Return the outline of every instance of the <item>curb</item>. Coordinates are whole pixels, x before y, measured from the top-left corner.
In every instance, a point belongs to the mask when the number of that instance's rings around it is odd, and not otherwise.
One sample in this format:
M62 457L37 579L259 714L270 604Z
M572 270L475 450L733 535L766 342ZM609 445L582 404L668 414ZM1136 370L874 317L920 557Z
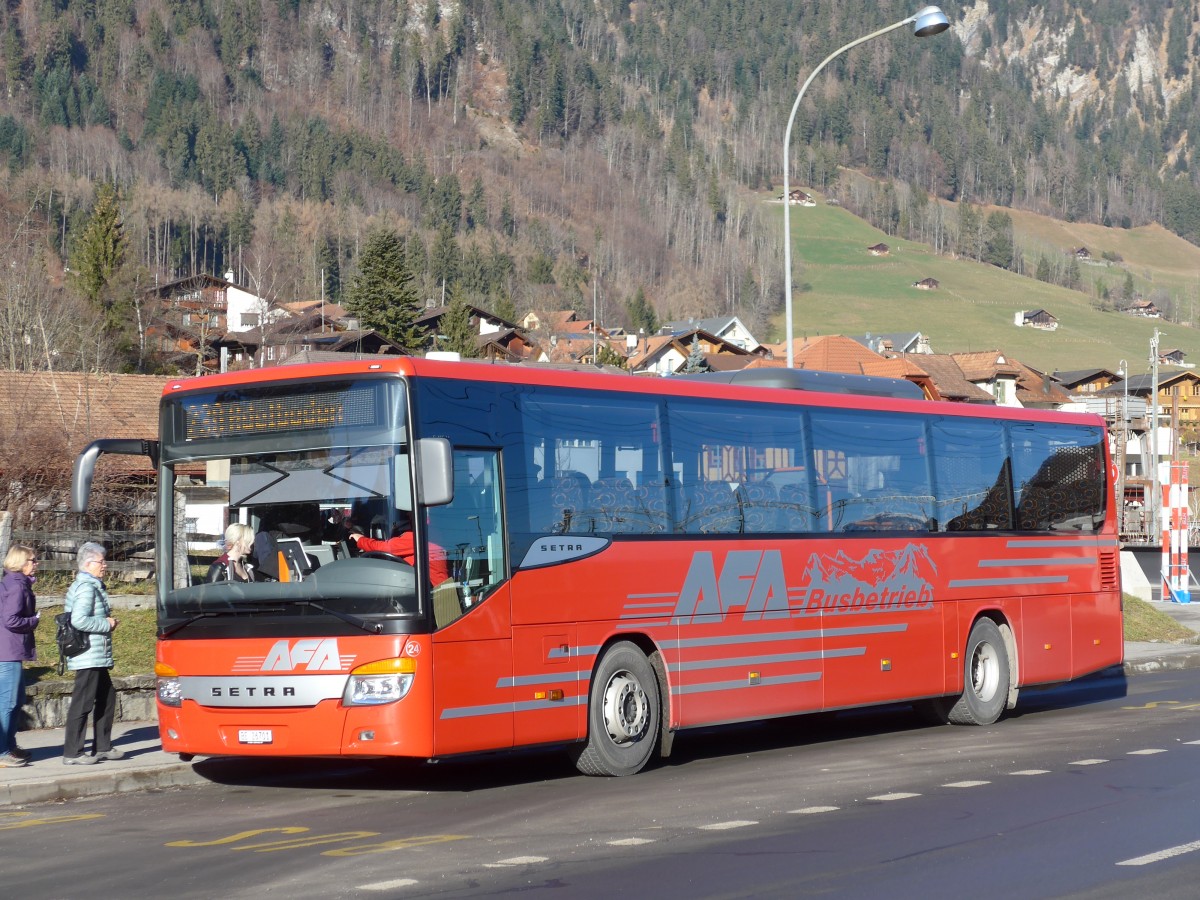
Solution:
M1136 661L1126 661L1123 666L1124 672L1128 675L1151 673L1164 671L1200 668L1200 647L1196 651L1180 653Z
M48 776L42 779L0 785L0 807L5 806L66 801L92 797L210 783L187 763L168 763L149 769L115 770L111 774L61 777Z

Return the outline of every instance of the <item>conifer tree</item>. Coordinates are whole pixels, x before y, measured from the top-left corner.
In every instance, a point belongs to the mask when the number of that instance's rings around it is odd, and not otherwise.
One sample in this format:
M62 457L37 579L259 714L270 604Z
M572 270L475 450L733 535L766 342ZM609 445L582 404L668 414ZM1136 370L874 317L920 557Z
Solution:
M476 338L476 332L471 323L471 310L461 289L456 287L452 294L452 298L449 308L442 319L441 330L441 340L437 349L458 353L462 359L478 358L478 346Z
M75 245L72 264L76 282L86 299L99 305L105 305L106 289L125 262L127 243L120 212L117 193L113 185L105 183L99 186L91 217Z
M373 328L410 351L416 351L424 342L423 330L414 323L421 309L420 298L401 236L390 228L379 228L369 233L358 261L358 269L344 295L344 306L357 316L364 328Z
M708 366L704 358L703 348L699 341L698 336L694 334L689 354L683 370L685 374L693 374L708 371Z

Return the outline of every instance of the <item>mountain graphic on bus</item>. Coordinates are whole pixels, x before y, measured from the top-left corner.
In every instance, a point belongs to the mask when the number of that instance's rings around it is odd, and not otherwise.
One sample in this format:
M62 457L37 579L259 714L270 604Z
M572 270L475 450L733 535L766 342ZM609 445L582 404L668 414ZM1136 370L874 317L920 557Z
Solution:
M829 554L811 556L805 571L806 586L801 615L875 612L931 608L933 599L932 581L937 570L924 545L910 544L899 550L871 550L862 558L853 557L842 550Z

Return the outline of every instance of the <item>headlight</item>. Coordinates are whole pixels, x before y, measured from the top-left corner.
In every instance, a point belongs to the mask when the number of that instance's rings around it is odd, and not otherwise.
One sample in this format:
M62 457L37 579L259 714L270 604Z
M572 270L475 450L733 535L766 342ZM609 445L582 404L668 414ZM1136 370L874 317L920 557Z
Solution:
M395 702L404 698L411 688L415 675L415 661L409 658L381 660L358 667L350 675L343 696L343 704L347 706L366 705L377 705Z
M182 700L182 684L177 672L172 666L162 662L156 662L155 671L157 684L156 688L158 700L165 706L172 707L180 707Z

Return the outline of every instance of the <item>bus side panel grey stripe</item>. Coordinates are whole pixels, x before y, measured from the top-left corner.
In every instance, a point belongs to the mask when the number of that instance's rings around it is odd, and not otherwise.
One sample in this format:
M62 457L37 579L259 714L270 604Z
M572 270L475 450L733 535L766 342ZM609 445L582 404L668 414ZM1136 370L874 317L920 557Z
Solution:
M507 714L511 713L557 709L582 705L587 702L587 696L580 696L567 697L560 701L538 700L486 705L473 707L450 708L442 711L440 718L444 720L472 717L478 717Z
M789 654L775 654L756 657L723 658L682 662L675 662L671 664L672 671L681 671L720 668L744 665L765 665L779 663L862 656L865 655L866 647L854 647L825 651L814 651Z
M809 682L820 680L822 674L814 672L764 678L753 684L745 680L718 682L685 686L673 687L671 693L675 695L750 689L759 687Z
M1080 565L1087 566L1096 564L1093 558L1082 558L1046 557L1044 558L1027 558L1006 560L1002 559L987 559L978 561L978 567L1036 566L1063 565Z
M1069 578L1065 575L1019 578L972 579L952 581L947 585L951 588L974 587L1005 586L1043 584L1054 584L1066 582Z

